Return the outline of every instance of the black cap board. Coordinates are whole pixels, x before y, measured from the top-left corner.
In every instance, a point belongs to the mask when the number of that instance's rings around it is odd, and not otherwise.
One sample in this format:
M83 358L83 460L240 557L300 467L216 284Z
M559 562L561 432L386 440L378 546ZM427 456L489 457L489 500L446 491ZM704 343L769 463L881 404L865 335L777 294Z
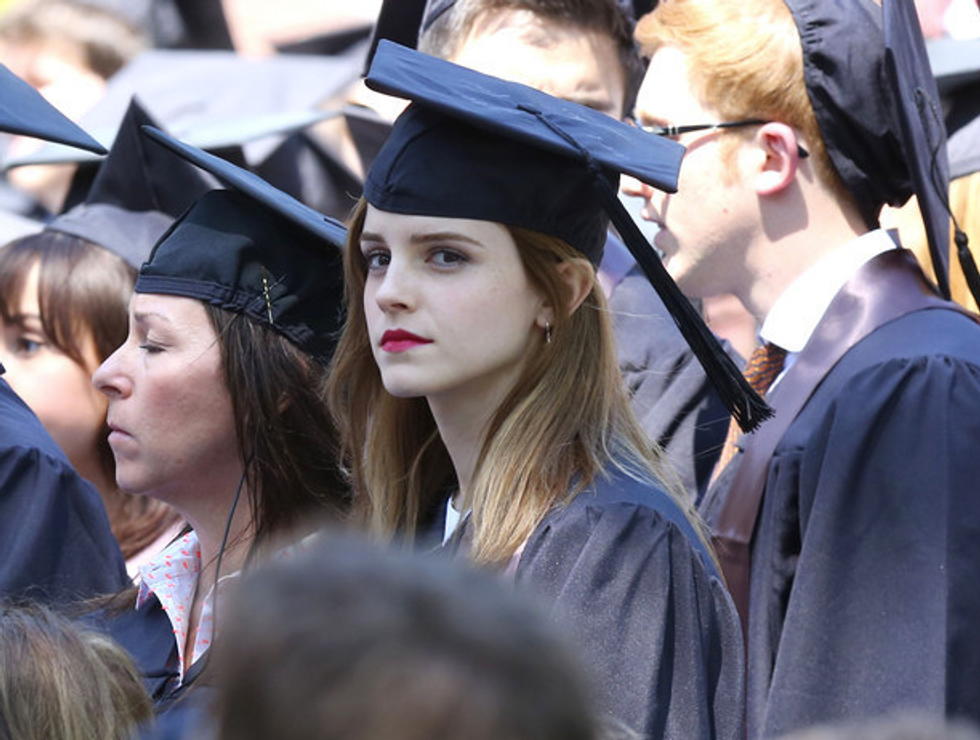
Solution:
M42 139L102 154L106 151L103 146L49 103L37 90L17 76L6 67L0 64L0 130L10 133Z
M241 147L250 166L264 159L287 134L338 114L320 105L357 80L361 57L342 56L278 55L266 58L254 58L223 51L169 50L156 49L143 52L110 79L104 97L79 120L98 140L108 145L113 141L133 97L138 96L144 109L169 132L197 147L212 150ZM89 162L96 158L51 144L31 154L8 159L4 166Z
M347 233L342 225L314 211L253 174L222 159L180 141L155 128L144 127L145 135L217 178L228 190L211 190L193 204L162 237L140 271L135 290L139 293L157 293L190 297L247 316L281 334L324 365L330 361L342 320L343 282L341 248Z
M381 210L435 216L466 217L534 229L561 238L598 264L610 218L656 289L732 414L745 430L753 429L772 412L752 389L671 278L617 197L618 174L626 173L663 190L674 192L684 148L676 143L645 132L583 106L552 97L536 89L491 77L382 39L365 82L371 89L413 101L397 121L368 174L364 189L366 201Z

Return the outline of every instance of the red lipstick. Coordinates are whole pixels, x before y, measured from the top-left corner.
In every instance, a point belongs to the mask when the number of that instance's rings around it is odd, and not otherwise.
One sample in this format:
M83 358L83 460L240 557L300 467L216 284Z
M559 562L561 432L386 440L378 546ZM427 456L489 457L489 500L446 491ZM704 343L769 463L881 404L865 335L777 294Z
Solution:
M394 353L404 352L417 346L432 343L433 340L424 338L407 331L399 329L385 331L381 340L381 347L383 351Z

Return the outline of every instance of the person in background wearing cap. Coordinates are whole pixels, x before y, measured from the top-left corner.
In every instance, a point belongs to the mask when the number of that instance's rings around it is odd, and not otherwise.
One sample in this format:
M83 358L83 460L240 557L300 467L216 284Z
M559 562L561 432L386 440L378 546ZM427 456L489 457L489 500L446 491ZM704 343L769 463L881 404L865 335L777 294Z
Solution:
M128 582L121 553L112 533L99 493L73 470L68 459L36 417L5 380L0 377L0 596L12 599L31 598L58 605L118 590ZM105 149L43 99L34 89L0 64L0 131L36 137L102 153ZM5 359L6 352L0 352L0 362Z
M747 737L771 737L809 725L915 709L937 714L980 716L980 539L980 500L975 493L980 471L980 327L927 284L915 259L875 226L882 204L908 198L913 183L896 90L886 74L884 28L891 12L908 10L907 5L819 0L669 0L639 22L636 35L651 61L635 107L638 122L687 146L676 195L645 189L647 217L662 226L656 240L679 287L694 296L733 291L760 320L764 352L755 367L781 373L766 396L776 415L738 443L742 451L718 473L701 509L723 547L718 552L747 630ZM920 71L926 60L913 55L904 60ZM916 33L914 16L895 27Z
M588 667L602 708L643 736L678 738L741 737L742 665L740 629L729 597L681 489L664 487L662 456L641 430L630 408L616 360L607 303L595 275L609 223L605 207L629 218L616 196L617 168L679 164L681 149L645 150L642 163L633 160L646 135L595 111L386 42L381 43L366 81L374 90L415 100L396 122L366 179L365 194L353 213L345 256L348 318L335 355L329 391L355 493L355 517L383 539L398 538L426 546L443 542L444 551L497 571L543 601L555 618L567 625ZM679 292L673 298L700 320ZM639 248L660 265L640 235ZM435 543L425 541L434 526L440 529ZM596 151L580 149L585 138Z
M348 504L347 489L336 464L336 432L325 401L324 389L343 293L339 248L344 230L247 172L154 130L155 139L191 162L210 171L232 189L209 191L197 200L160 239L140 269L130 307L129 336L95 372L92 383L108 398L109 443L115 457L117 483L123 492L161 499L178 511L189 524L186 533L140 569L138 592L128 591L94 617L134 656L159 711L194 687L212 643L221 579L267 557L276 557L322 523L342 518Z

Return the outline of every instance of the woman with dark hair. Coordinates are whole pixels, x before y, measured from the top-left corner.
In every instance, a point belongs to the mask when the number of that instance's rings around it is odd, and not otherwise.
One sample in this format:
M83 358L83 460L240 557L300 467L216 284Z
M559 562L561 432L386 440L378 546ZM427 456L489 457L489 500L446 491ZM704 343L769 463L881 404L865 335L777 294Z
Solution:
M79 235L58 229L58 220L51 227L14 241L0 251L0 325L3 331L3 360L6 380L35 413L81 475L95 485L101 494L112 528L132 574L142 558L157 551L179 531L180 516L164 503L123 493L115 483L115 465L107 437L105 398L91 385L91 373L126 339L127 307L136 277L136 268L113 251ZM137 222L159 237L171 221L162 214L129 212L106 206L86 206L84 214L72 214L70 223L97 223L103 210L118 223L130 242L137 241Z
M678 147L575 104L385 43L380 45L366 83L380 91L412 99L372 166L350 224L345 260L348 318L334 358L330 392L355 493L355 516L381 539L440 543L449 552L495 570L544 601L553 616L567 625L584 657L602 708L643 737L689 738L742 737L743 659L739 622L700 526L653 443L646 438L633 415L617 365L608 307L595 275L608 225L607 210L627 218L614 194L619 171L648 176L668 187L681 158ZM719 383L730 378L701 323L665 277L657 285L688 335L702 338L699 356ZM647 243L634 244L639 258L654 259Z
M200 672L214 636L214 614L221 581L253 562L272 557L325 522L341 518L349 500L336 463L336 433L323 396L342 292L339 243L344 230L246 172L157 132L156 136L190 160L209 169L233 189L210 191L198 200L159 241L137 277L126 342L97 369L92 382L108 399L109 442L115 456L117 484L126 492L167 502L187 520L188 532L141 569L135 609L107 611L110 632L135 655L158 707L181 694Z
M98 488L131 576L136 574L138 566L176 536L182 524L178 513L161 501L124 493L116 484L114 459L107 440L106 399L91 384L91 373L126 339L129 303L138 271L154 245L181 212L211 187L197 168L157 147L149 148L138 130L153 121L134 99L127 110L109 154L84 181L84 201L48 223L43 230L11 242L0 250L0 327L4 332L0 353L10 385L35 412L78 472Z

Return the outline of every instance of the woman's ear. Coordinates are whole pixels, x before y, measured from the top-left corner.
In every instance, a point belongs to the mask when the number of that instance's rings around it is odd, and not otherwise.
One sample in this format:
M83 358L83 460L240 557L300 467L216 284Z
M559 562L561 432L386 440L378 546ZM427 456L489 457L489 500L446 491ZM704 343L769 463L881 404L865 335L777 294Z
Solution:
M558 264L557 269L560 278L565 283L568 290L568 303L566 307L567 315L574 313L591 291L595 281L595 267L585 258L576 258L563 261ZM556 323L553 307L545 303L537 322L541 328Z

